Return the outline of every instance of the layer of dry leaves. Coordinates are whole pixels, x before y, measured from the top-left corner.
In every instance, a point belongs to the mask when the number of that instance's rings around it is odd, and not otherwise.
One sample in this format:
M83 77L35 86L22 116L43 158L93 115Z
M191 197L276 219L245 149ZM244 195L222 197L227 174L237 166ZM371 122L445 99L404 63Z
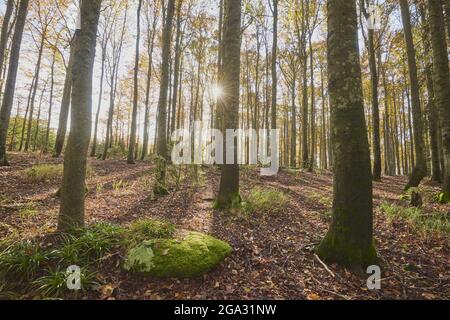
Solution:
M258 214L250 219L243 219L240 215L214 211L210 208L218 185L220 173L217 169L203 168L204 173L198 183L183 181L178 190L172 190L169 196L157 199L151 195L152 177L151 164L143 163L131 166L124 161L98 161L93 159L90 163L95 173L89 178L86 211L88 223L103 221L124 224L143 217L163 218L173 222L180 228L208 233L229 242L234 249L234 254L217 269L200 279L190 280L159 280L127 274L117 267L118 257L111 258L99 271L100 288L96 291L89 292L86 298L103 299L356 299L450 299L449 237L420 232L404 221L391 222L377 209L375 215L375 237L383 271L382 290L369 291L364 281L344 269L334 265L324 266L314 254L313 249L326 233L329 224L332 193L332 176L328 173L316 175L304 173L282 172L276 177L261 178L256 170L244 169L241 175L242 195L257 185L276 187L288 195L289 205L283 212L275 214ZM24 179L22 170L36 163L57 163L61 160L13 153L11 159L12 167L0 169L0 239L12 235L29 238L55 231L58 209L58 200L54 195L59 186L57 181L30 184ZM405 177L385 177L382 183L375 183L375 203L377 208L382 202L403 203L399 199L406 181ZM449 213L450 207L426 204L424 211L440 210ZM25 206L35 209L27 214L20 213ZM428 183L429 188L438 188Z

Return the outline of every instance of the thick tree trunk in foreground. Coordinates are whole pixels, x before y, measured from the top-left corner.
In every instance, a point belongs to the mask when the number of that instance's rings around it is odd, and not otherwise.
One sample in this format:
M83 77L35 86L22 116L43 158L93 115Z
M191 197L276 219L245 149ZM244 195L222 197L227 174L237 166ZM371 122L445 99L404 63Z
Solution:
M425 153L425 144L423 136L423 121L420 98L420 91L417 72L416 55L414 46L409 5L407 0L400 0L401 11L405 37L405 41L407 49L407 53L412 104L414 135L415 161L415 165L410 176L409 181L405 188L407 190L413 187L418 187L427 174L427 169Z
M429 11L430 9L429 17L433 51L434 69L434 82L435 96L439 111L442 134L443 143L442 143L444 163L444 181L442 202L450 202L450 78L445 31L444 19L442 9L442 4L440 0L428 0Z
M157 151L158 157L159 155L157 174L154 189L155 194L163 194L167 193L165 180L166 178L166 162L168 158L167 141L167 117L169 82L169 61L171 54L171 44L173 20L175 9L175 0L169 0L167 10L166 19L163 32L163 40L161 74L161 79L159 100L157 113L158 119Z
M356 4L356 0L328 0L328 54L329 90L332 113L332 136L334 163L334 195L333 220L329 231L317 250L320 257L327 261L339 263L352 268L357 271L372 264L376 261L376 253L373 242L373 213L371 168L369 147L364 112L361 71L359 56Z
M241 0L226 0L225 5L224 32L223 39L223 66L221 72L219 81L222 85L225 93L219 103L219 110L222 114L221 118L223 122L221 128L228 129L237 129L239 125L239 100L240 78L240 60L241 38ZM226 159L226 150L234 149L234 164L222 164L221 171L222 169L219 193L215 205L218 208L229 208L236 204L240 203L239 186L239 166L237 162L237 145L235 141L232 149L229 145L224 152L224 159Z
M92 87L93 67L95 58L96 38L101 4L101 0L81 1L81 30L77 30L74 43L73 81L71 123L71 127L64 159L64 168L63 181L61 191L61 204L58 225L58 231L62 232L69 231L75 227L84 227L84 221L86 188L85 179L86 175L87 157L91 135L92 117Z
M6 82L5 91L0 111L0 166L4 166L8 165L6 150L6 145L7 135L13 103L15 91L20 53L24 27L28 11L29 0L21 0L18 9L18 15L15 27L14 35L12 41L11 54L10 54L8 74Z

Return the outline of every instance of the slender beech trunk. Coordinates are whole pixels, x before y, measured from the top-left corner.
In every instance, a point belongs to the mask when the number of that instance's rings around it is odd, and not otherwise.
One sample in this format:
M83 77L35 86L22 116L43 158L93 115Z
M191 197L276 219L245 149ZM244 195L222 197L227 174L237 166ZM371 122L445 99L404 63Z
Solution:
M273 13L273 32L272 55L272 66L271 70L272 78L272 94L271 115L271 129L277 129L277 89L278 85L277 74L277 63L278 41L278 0L273 0L273 5L272 9Z
M173 84L172 111L172 120L170 126L170 136L175 130L176 120L176 116L178 97L178 88L180 68L181 54L182 54L180 49L181 43L181 32L182 34L181 25L181 14L182 0L178 0L177 10L176 33L175 49L174 76Z
M442 4L440 0L428 0L430 28L432 41L434 68L434 85L436 101L438 106L442 133L442 140L444 167L443 191L442 202L450 202L450 75L448 63L447 47L446 43L444 18L442 10Z
M137 120L139 93L139 81L138 77L139 73L140 46L140 32L141 28L140 24L141 18L142 0L139 0L137 12L137 26L136 49L135 59L134 74L134 80L133 103L132 118L130 138L130 143L128 153L128 164L135 164L135 153L137 133Z
M239 124L239 103L240 81L240 70L241 58L240 54L241 46L241 0L226 0L225 4L223 46L223 67L220 76L220 83L223 85L225 94L219 101L219 110L222 114L221 118L223 122L222 128L234 130L238 128ZM234 154L234 161L227 162L221 168L221 177L219 191L215 205L216 208L229 208L239 203L241 200L239 193L239 166L237 160L237 145L235 141L232 146L227 146L223 156L225 160L227 157L227 152L232 151ZM277 5L277 0L273 3Z
M409 5L407 0L400 0L401 11L404 30L405 41L407 49L407 55L410 83L410 87L412 102L413 123L414 129L414 141L416 164L411 174L408 182L405 188L406 191L412 187L418 187L427 174L427 168L425 156L425 146L423 134L423 121L420 98L420 91L417 72L416 55L414 46Z
M18 15L15 27L14 35L12 41L11 52L9 62L8 74L5 87L5 92L0 111L0 166L7 166L8 164L6 150L6 143L8 130L13 103L20 55L23 32L28 11L29 0L20 0L18 11Z
M168 0L166 17L163 30L162 45L162 53L161 76L160 90L157 114L158 118L157 154L159 157L157 175L154 188L154 192L159 195L167 193L166 186L166 162L168 158L167 138L166 134L167 122L168 95L169 87L169 60L171 56L171 42L172 36L173 20L175 9L175 0Z
M366 267L375 263L377 259L373 241L373 200L370 155L367 130L365 120L361 72L358 41L358 32L356 0L328 0L327 4L328 24L328 54L329 90L332 112L334 167L334 195L333 220L329 231L317 250L319 256L328 262L336 262L360 272Z
M153 56L156 33L157 20L155 16L153 22L151 32L149 29L148 36L148 60L147 78L146 89L145 110L144 121L143 144L143 148L141 158L141 160L145 160L148 153L149 145L149 134L150 112L150 86L152 78L153 72Z
M311 116L310 120L311 122L310 127L311 131L310 136L311 134L311 148L309 164L308 171L313 172L316 165L316 144L317 140L316 135L316 120L315 97L314 74L314 53L312 43L312 34L310 34L309 39L310 63L311 100Z
M100 88L98 100L98 104L96 114L94 128L93 141L92 143L90 157L96 157L97 142L98 126L101 109L103 94L104 74L105 74L106 52L106 43L104 43L102 47L102 58L101 67L100 84Z
M49 143L50 129L51 124L53 107L54 92L55 76L54 78L55 73L56 53L57 52L53 52L53 58L51 68L51 80L50 78L51 84L50 91L49 112L47 122L46 132L45 136L44 147L43 152L46 153L48 152Z
M3 68L5 60L6 49L8 42L9 30L9 26L12 15L14 8L14 0L8 0L7 2L6 9L5 13L3 17L3 21L1 29L0 42L0 78L3 73Z
M61 103L59 119L59 123L56 137L55 146L54 157L60 157L62 153L64 146L66 138L67 128L67 123L68 121L70 108L72 91L72 69L74 57L74 53L73 44L70 44L70 52L69 59L67 67L63 91L63 95Z
M29 115L27 133L24 151L27 152L30 146L31 140L32 129L34 110L35 103L37 92L37 91L39 84L41 67L42 57L44 48L45 40L45 33L44 31L41 37L41 42L39 48L38 58L35 70L36 74L33 92L31 97L31 101Z
M71 127L64 159L64 168L63 181L61 191L61 204L58 222L58 231L63 232L71 231L74 227L84 227L86 187L85 180L86 176L87 158L92 128L92 87L93 69L95 57L96 40L100 10L102 0L81 1L81 29L76 31L74 43L73 78Z

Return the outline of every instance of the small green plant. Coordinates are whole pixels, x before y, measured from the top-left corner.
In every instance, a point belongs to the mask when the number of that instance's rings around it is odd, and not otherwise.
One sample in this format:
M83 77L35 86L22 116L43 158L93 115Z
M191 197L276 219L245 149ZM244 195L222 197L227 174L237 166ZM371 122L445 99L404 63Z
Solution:
M19 210L19 219L20 217L21 221L25 221L37 215L37 211L33 205L33 203L32 202L28 202L26 205Z
M441 204L450 204L450 197L446 196L446 194L442 192L440 193L436 196L436 201Z
M28 280L33 278L39 270L41 266L48 262L50 255L37 244L30 241L23 242L20 242L12 245L0 254L0 273L7 277L12 277L21 280Z
M38 164L40 165L35 165L28 169L24 171L25 178L30 182L43 182L51 180L60 179L63 174L63 165L61 164L54 165L50 164Z
M128 230L128 240L133 244L137 244L143 241L151 239L161 239L170 238L174 236L175 230L175 225L165 221L154 219L142 219L132 223Z
M45 297L59 298L63 296L63 294L68 292L67 285L67 281L69 275L66 270L62 270L58 268L55 270L48 270L46 275L39 278L32 282L32 285L37 288L40 293ZM80 278L81 284L81 290L85 290L91 286L95 284L95 280L96 274L90 272L86 269L82 269Z
M96 193L101 193L104 189L104 185L101 183L100 183L96 185Z
M52 256L60 263L63 263L68 265L75 264L88 265L92 263L96 263L100 259L120 246L124 242L123 238L124 230L121 228L115 225L107 223L97 223L85 229L76 230L70 235L63 235L62 238L61 245L52 252Z
M44 182L54 180L61 179L63 175L63 168L64 170L63 164L38 164L40 165L35 165L30 168L25 170L23 175L25 179L29 182L37 183L38 182ZM93 170L91 166L87 166L87 174L88 176L92 174Z
M436 212L429 214L424 214L420 208L410 207L412 208L407 208L399 206L393 204L383 203L381 206L381 211L387 215L389 220L399 219L403 219L416 228L423 231L432 231L446 234L450 233L450 219L447 214L440 213Z
M316 202L326 207L331 207L333 201L331 197L328 197L321 194L317 192L311 192L308 194L308 198L315 202Z
M112 186L114 191L118 192L123 189L126 189L128 186L128 184L121 179L122 180L114 181Z
M272 188L262 188L258 187L253 189L241 204L243 212L247 214L260 213L278 213L287 207L287 196L282 192Z

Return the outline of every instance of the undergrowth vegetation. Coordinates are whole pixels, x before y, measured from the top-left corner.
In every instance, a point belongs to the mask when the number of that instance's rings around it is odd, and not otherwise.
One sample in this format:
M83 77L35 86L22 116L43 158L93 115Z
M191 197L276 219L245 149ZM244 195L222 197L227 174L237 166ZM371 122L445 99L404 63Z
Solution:
M59 179L61 179L63 175L63 164L39 164L33 166L30 168L23 171L23 178L27 181L31 183L44 182ZM87 169L87 175L92 175L93 171L92 167L88 166Z
M248 195L244 199L241 205L242 211L244 213L247 215L258 213L267 214L275 214L280 212L287 207L287 196L282 192L273 188L263 188L257 187L252 189Z
M94 224L84 229L74 230L69 234L53 235L47 238L23 241L4 240L0 242L0 298L7 299L12 297L21 296L26 292L34 297L51 298L76 297L79 292L67 290L68 275L67 268L76 265L81 267L81 291L91 290L97 283L96 272L102 263L119 256L128 248L145 240L151 239L168 238L172 237L175 231L175 226L167 222L151 219L142 219L125 228L109 223L100 223Z
M412 226L420 231L425 232L435 232L443 234L450 234L450 217L448 214L436 212L429 213L425 213L422 209L413 207L404 207L393 204L383 203L381 206L381 211L387 215L388 219L392 221L396 219L402 219L408 222Z

